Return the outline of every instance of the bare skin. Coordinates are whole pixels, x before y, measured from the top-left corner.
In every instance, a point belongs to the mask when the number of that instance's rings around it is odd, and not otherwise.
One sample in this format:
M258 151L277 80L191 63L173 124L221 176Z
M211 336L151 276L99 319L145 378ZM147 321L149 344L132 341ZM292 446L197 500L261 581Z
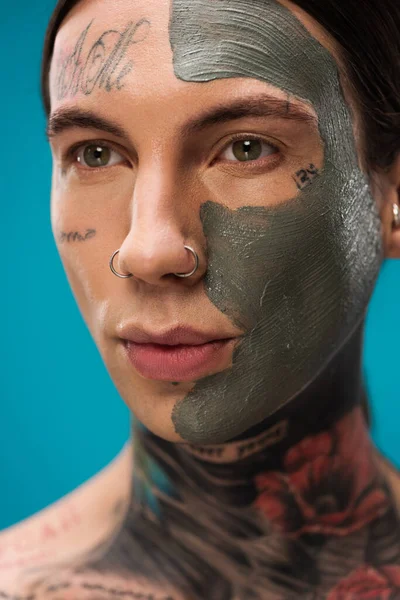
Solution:
M120 334L128 322L140 323L144 329L161 332L181 322L206 331L211 322L220 335L235 339L204 376L231 368L233 348L242 332L204 296L203 281L207 268L207 245L199 216L202 205L209 199L232 210L251 205L279 206L313 183L323 170L324 150L312 106L292 99L291 110L303 110L303 120L280 119L275 108L288 98L283 91L255 79L225 79L201 84L181 81L174 75L168 32L170 2L159 0L111 3L100 0L84 0L69 15L58 33L50 77L52 115L48 126L54 161L52 200L52 222L55 239L78 304L122 397L146 430L133 423L134 461L128 448L106 472L45 513L2 535L10 560L24 559L3 575L0 570L0 598L16 600L16 594L36 600L102 600L107 598L244 600L248 598L330 600L371 597L371 590L400 594L400 479L373 447L361 409L363 389L361 373L362 323L313 382L290 403L228 444L189 445L175 430L171 416L176 402L193 389L194 381L157 380L134 371L122 351ZM386 173L375 171L371 183L381 218L386 256L400 257L400 232L392 228L392 204L399 202L400 159ZM267 93L275 97L274 116L215 119L187 135L187 124L217 106ZM120 42L117 53L110 52L102 78L80 70L110 38ZM237 135L242 142L258 139L260 156L242 162L232 152ZM336 57L334 46L325 32L300 10L292 9L311 33ZM200 265L193 278L179 279L171 275L191 270L191 256L182 249L185 241L199 250ZM109 256L119 247L118 270L135 275L128 283L114 278L108 267ZM360 163L364 165L357 106L349 95ZM27 555L22 542L28 536L38 540L35 552ZM68 525L59 525L74 506ZM278 151L272 142L284 141Z
M130 491L129 487L132 465L129 443L121 452L115 460L97 475L64 498L23 522L1 532L0 539L0 590L6 590L10 594L17 594L21 589L22 582L26 579L30 579L30 572L41 566L47 566L73 558L78 554L90 550L93 546L112 533L122 518L126 509Z

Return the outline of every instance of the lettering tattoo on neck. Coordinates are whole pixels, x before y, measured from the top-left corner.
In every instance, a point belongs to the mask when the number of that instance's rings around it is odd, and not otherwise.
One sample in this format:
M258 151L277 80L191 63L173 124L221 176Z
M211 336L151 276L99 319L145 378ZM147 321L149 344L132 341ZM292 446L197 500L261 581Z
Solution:
M0 590L0 599L5 600L36 600L35 595L23 596L18 595L18 596L6 593L5 591Z
M62 582L57 584L48 586L44 591L45 597L51 600L56 600L56 596L50 596L49 594L57 594L64 591L72 592L72 590L76 593L92 592L96 593L96 600L108 600L111 598L125 598L129 600L174 600L173 596L158 596L151 593L145 593L128 589L109 587L99 584L84 582L74 587L70 582ZM12 595L0 590L0 599L7 600L39 600L44 597L36 594L30 594L26 596ZM61 600L62 597L57 596Z
M175 600L170 596L158 596L158 597L151 593L136 592L132 590L127 590L116 588L109 588L99 584L82 583L81 588L85 590L100 592L100 593L107 594L107 598L117 597L121 598L127 598L137 600Z
M61 51L56 60L57 75L56 80L56 91L58 100L73 97L79 92L89 96L96 89L102 89L108 92L122 89L124 85L124 80L131 71L134 63L127 56L130 47L145 40L150 30L150 22L144 18L135 23L129 22L122 32L112 29L104 31L91 46L86 42L94 20L82 31L72 51Z
M77 231L66 232L62 231L59 236L59 241L60 243L83 242L95 237L97 233L95 229L87 229L85 234L82 234Z
M246 458L280 442L287 436L288 426L288 421L284 420L279 422L268 430L253 438L228 444L224 444L203 446L198 446L190 444L186 444L182 445L189 453L200 458L205 461L215 463L233 463Z

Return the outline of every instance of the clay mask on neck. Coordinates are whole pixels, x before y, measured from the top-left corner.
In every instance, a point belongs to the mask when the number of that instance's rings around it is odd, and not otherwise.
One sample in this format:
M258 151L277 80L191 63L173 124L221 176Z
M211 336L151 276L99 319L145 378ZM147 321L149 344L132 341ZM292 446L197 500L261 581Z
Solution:
M233 364L230 369L199 381L188 395L176 404L172 417L177 432L190 443L220 443L235 437L272 414L303 390L321 371L349 337L364 316L382 261L381 223L367 180L359 167L350 113L342 92L336 63L328 51L312 36L292 13L273 0L173 0L170 29L175 75L184 81L203 82L221 78L248 77L263 81L312 105L318 115L320 132L325 148L324 168L313 183L278 207L245 207L232 211L218 203L208 201L201 207L201 218L208 245L209 259L205 290L211 302L247 333L233 354Z

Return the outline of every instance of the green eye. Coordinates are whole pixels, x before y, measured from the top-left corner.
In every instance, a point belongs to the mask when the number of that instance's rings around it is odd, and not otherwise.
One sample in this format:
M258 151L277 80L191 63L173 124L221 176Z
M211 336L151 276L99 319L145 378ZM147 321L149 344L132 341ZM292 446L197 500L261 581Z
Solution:
M98 143L95 142L82 145L76 153L76 161L85 167L90 168L105 168L126 162L125 158L119 153L111 147L106 144Z
M232 152L235 158L240 161L249 161L256 160L260 158L263 150L261 140L241 140L233 143L232 146Z
M231 162L249 162L258 160L269 156L278 152L277 148L274 146L261 139L244 138L239 140L233 141L227 146L221 155L222 158Z
M83 160L85 165L91 167L103 167L107 166L110 160L111 154L111 149L105 146L101 146L97 144L92 144L86 146L83 150Z

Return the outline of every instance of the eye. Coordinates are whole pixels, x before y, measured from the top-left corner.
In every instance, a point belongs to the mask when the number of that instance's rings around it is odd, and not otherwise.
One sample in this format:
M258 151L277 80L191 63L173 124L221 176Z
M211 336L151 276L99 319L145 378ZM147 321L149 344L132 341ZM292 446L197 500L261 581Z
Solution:
M223 159L236 162L244 162L255 161L274 154L278 152L277 148L263 140L247 138L249 139L242 139L231 142L225 149L220 156Z
M76 160L85 167L92 168L100 168L109 167L124 161L124 157L110 147L104 144L93 143L91 144L87 144L78 149L76 156Z

